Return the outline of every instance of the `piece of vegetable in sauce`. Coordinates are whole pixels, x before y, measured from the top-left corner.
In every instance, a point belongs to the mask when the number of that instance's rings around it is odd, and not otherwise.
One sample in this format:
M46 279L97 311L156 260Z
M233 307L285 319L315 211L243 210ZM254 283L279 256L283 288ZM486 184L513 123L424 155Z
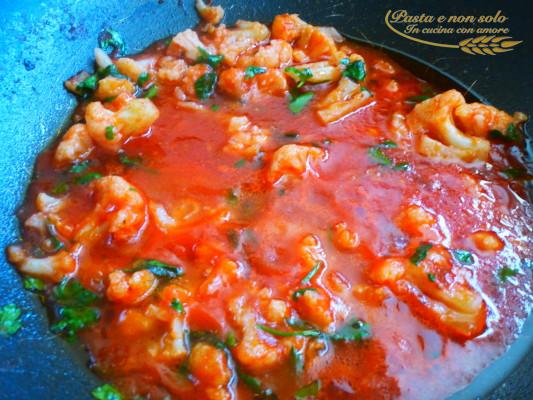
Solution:
M57 302L66 306L73 306L78 307L90 305L100 298L98 295L88 290L77 280L68 278L64 278L57 286L55 286L52 292Z
M70 341L75 340L78 331L94 324L100 319L100 313L98 309L91 307L61 307L58 312L58 321L53 324L50 329L54 333L59 333L64 335Z
M298 336L307 337L318 337L324 334L320 331L315 329L311 329L292 331L285 331L269 327L268 325L258 324L257 327L265 332L269 333L275 336L286 337L294 337Z
M223 61L224 57L223 55L213 55L208 53L204 48L198 47L198 50L200 54L200 56L196 59L196 63L209 65L214 68L215 68Z
M321 262L317 262L313 267L300 282L303 286L307 285L320 269L322 264Z
M416 248L414 254L410 257L410 261L415 265L419 265L426 257L428 253L428 251L434 246L431 244L422 244Z
M63 181L64 182L60 182L52 188L51 193L55 195L58 195L66 193L69 189L69 185L68 183Z
M81 162L73 165L72 165L68 172L74 174L78 174L83 172L86 171L90 164L90 162L89 160L85 160Z
M29 277L25 277L23 281L23 285L25 289L34 292L42 292L46 289L46 285L44 281L38 278L27 276Z
M0 307L0 336L11 336L18 332L22 328L22 323L20 319L22 312L21 308L14 304L8 304Z
M107 126L105 129L105 138L108 140L113 140L115 136L114 129L114 127L112 126Z
M130 167L136 167L141 165L143 161L142 157L138 155L130 157L126 153L122 152L121 151L118 155L119 162L124 165Z
M238 344L237 339L234 332L230 331L228 334L225 341L226 346L231 349L235 347Z
M174 266L157 260L151 259L141 259L136 261L130 269L126 269L126 272L136 272L142 270L147 270L157 277L162 278L171 279L183 276L184 274L183 268L179 266Z
M153 99L154 98L158 95L159 91L159 87L156 85L152 85L143 93L142 97L149 99Z
M464 265L471 265L474 263L474 259L472 254L468 251L466 250L456 249L451 251L455 259L460 263Z
M277 399L277 397L270 388L264 388L263 383L257 378L239 371L238 376L239 380L245 384L254 394L256 399L267 400L272 400Z
M125 43L120 34L116 31L112 29L108 28L103 30L100 34L98 39L99 47L107 53L109 53L116 57L124 54L125 48Z
M428 280L430 280L432 282L436 282L436 277L433 273L429 273L427 274Z
M515 277L518 273L518 270L507 266L502 266L498 271L498 277L501 282L504 283L508 282L509 278Z
M93 181L102 177L102 174L101 174L97 172L89 172L85 174L77 177L74 180L75 183L81 185L86 185Z
M251 66L246 67L244 74L245 79L249 79L254 77L257 75L263 74L267 72L267 69L263 67L259 67L251 65Z
M124 398L119 391L112 385L108 384L104 384L94 389L91 393L93 398L97 400L121 400Z
M357 60L353 62L346 65L346 69L343 72L343 76L347 77L353 81L357 83L363 81L366 76L366 69L364 61L360 60Z
M303 400L316 397L319 393L321 388L321 381L319 380L314 380L314 381L302 387L296 391L295 395L295 399L298 400Z
M202 100L206 100L214 94L215 87L218 80L217 75L213 72L207 72L197 79L194 85L195 92L198 99Z
M299 88L303 86L307 81L309 79L313 77L312 69L308 68L287 67L286 69L285 67L285 71L296 83L296 87Z
M504 132L496 129L489 130L488 136L490 139L503 141L504 142L513 142L520 143L522 138L522 134L515 124L510 123Z
M330 339L334 341L356 342L368 339L372 337L372 333L371 328L369 324L358 319L352 319L340 329L334 333L330 335Z
M383 166L391 166L393 163L391 159L386 155L383 152L380 147L376 146L372 146L374 147L369 148L368 153L370 157L373 162Z
M309 103L313 98L314 94L310 92L306 92L308 93L299 94L295 96L292 96L291 100L289 104L289 108L292 113L297 114L301 112Z
M147 72L145 71L140 74L139 75L137 79L137 83L140 87L144 86L146 82L148 82L150 78L150 74Z
M172 309L173 309L179 313L183 313L184 312L184 308L182 302L175 298L173 300L172 298L171 305L170 303Z

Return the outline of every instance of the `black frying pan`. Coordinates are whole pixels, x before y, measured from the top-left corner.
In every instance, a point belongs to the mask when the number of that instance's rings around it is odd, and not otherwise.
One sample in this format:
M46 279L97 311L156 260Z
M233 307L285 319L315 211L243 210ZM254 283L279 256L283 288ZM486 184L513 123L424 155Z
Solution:
M67 119L75 104L75 99L64 91L61 83L79 70L91 68L92 54L98 34L103 28L111 27L120 32L127 43L128 52L137 52L155 40L165 37L196 24L197 18L192 1L168 0L42 0L0 0L0 18L2 29L0 36L0 95L1 131L0 176L2 180L0 224L3 228L0 237L1 249L18 239L18 224L14 214L24 197L24 189L29 180L36 155L50 143ZM396 35L385 27L384 17L387 10L406 8L412 13L457 13L468 15L493 14L502 7L501 2L487 0L442 2L415 1L374 4L369 2L338 0L248 1L244 0L215 1L226 9L226 23L232 23L238 18L269 21L278 13L295 12L314 25L334 25L344 34L382 46L388 51L394 48L393 56L419 76L425 78L443 88L456 87L473 99L483 99L509 111L519 110L527 113L533 106L533 82L531 78L533 45L527 3L523 1L515 1L504 6L515 36L525 41L513 51L493 58L468 55L459 51L428 46L408 41ZM24 328L10 339L0 338L0 399L90 399L90 391L101 382L87 369L87 356L76 345L71 346L49 333L45 309L34 295L23 291L20 278L7 262L1 251L0 305L15 303L24 309ZM532 346L533 319L529 318L521 336L513 345L507 354L483 372L464 390L455 395L453 399L529 399L533 397L532 379L533 357L527 355Z

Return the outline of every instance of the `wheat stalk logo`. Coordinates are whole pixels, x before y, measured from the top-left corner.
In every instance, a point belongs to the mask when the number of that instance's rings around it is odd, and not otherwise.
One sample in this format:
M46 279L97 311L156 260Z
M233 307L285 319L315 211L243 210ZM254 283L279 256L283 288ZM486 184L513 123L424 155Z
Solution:
M507 40L513 37L502 36L498 37L494 35L491 36L485 35L473 38L468 38L459 42L458 47L464 52L471 55L497 55L495 54L511 51L513 47L521 43L523 41Z

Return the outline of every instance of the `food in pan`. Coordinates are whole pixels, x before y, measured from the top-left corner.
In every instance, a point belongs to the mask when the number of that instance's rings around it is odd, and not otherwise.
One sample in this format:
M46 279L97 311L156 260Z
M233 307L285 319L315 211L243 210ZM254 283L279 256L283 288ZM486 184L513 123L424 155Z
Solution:
M528 315L531 303L531 208L525 197L523 182L528 178L523 162L523 113L509 114L491 106L467 101L461 91L439 89L409 73L382 52L347 41L334 28L313 26L292 13L275 16L271 25L239 19L233 27L219 25L224 10L198 2L204 21L197 30L188 29L129 58L95 49L96 68L93 73L81 72L64 83L81 100L64 135L40 156L20 217L24 228L21 242L8 247L9 259L26 278L26 286L43 293L52 309L52 331L85 344L91 357L91 368L109 383L94 390L95 398L175 399L334 399L442 398L467 384L482 367L502 353ZM122 45L116 32L108 31L106 44L118 51Z

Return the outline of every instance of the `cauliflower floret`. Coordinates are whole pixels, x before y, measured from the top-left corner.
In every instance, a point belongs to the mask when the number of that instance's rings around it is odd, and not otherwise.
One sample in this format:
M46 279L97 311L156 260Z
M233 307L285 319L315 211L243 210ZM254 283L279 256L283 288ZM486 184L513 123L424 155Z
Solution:
M245 67L251 65L259 67L274 68L280 68L290 64L292 60L292 47L288 42L281 40L271 40L268 45L260 46L252 57L248 57L242 56L239 60L238 65L241 67Z
M111 76L109 76L102 79L98 82L98 87L95 93L96 98L103 100L115 97L122 93L127 93L125 94L132 95L136 91L135 87L132 82L126 79L119 78Z
M297 14L282 14L276 16L273 21L272 26L272 39L280 39L284 40L288 42L292 42L300 36L303 29L307 24L299 18Z
M96 195L96 206L76 236L76 240L81 242L99 237L107 230L111 235L113 239L121 241L133 241L139 238L145 228L147 220L147 211L146 202L139 190L130 184L124 178L117 176L106 176L91 183Z
M143 270L137 271L130 275L121 270L116 270L108 275L109 283L106 293L107 298L113 301L129 304L135 304L140 302L146 298L156 289L158 281L156 277L148 270Z
M121 133L127 136L137 136L146 133L146 132L159 116L159 111L150 99L134 99L129 102L116 113L116 127Z
M63 224L58 214L56 214L66 206L67 202L66 198L56 198L42 192L37 195L35 204L38 212L31 215L24 223L25 226L36 230L43 236L47 235L50 223L55 228L61 228L61 234L70 233L72 227Z
M269 170L269 180L273 183L277 183L282 177L297 177L305 175L309 173L317 175L311 166L318 161L325 161L327 158L327 151L313 146L290 144L291 145L285 145L280 148L274 153Z
M30 275L49 279L55 282L59 281L67 274L76 270L77 266L77 256L81 247L77 246L72 253L65 250L62 250L55 254L47 257L41 258L31 257L25 249L19 245L13 245L7 248L7 253L9 261L17 266L21 272Z
M258 155L264 145L268 140L270 136L270 132L266 129L262 129L252 124L246 116L240 117L231 117L228 128L228 133L230 136L228 143L224 148L225 151L234 154L250 159L251 159Z
M165 56L160 59L158 63L159 68L157 72L158 79L167 82L171 83L175 83L180 81L187 71L188 67L187 63L183 60L174 58L169 56Z
M407 117L408 128L416 135L420 135L417 149L421 154L432 157L451 158L458 158L464 161L470 162L478 160L487 160L490 149L490 142L485 139L465 134L455 125L454 112L460 106L466 104L463 96L457 90L450 90L441 94L417 104Z
M333 38L329 29L320 27L316 27L309 25L303 26L303 28L297 41L296 40L295 48L304 52L310 61L319 61L332 56L336 54L337 50L334 38Z
M87 107L85 113L86 124L87 130L91 138L99 145L107 150L116 151L119 149L123 140L123 135L114 128L116 122L115 117L115 113L107 109L99 102L90 102ZM106 138L106 128L112 127L113 131L113 137L108 134Z
M433 246L428 252L425 258L416 265L408 259L400 258L388 258L381 261L371 267L368 273L369 277L374 283L386 285L401 299L405 301L423 320L430 321L442 332L462 341L476 337L485 330L487 312L485 303L479 293L463 278L453 269L450 253L441 246Z
M319 119L325 124L329 124L338 121L356 111L370 102L372 96L370 92L362 89L360 85L354 82L350 79L346 77L342 77L338 83L337 87L326 96L318 105L318 109L317 114Z
M254 22L238 20L232 30L222 26L216 29L214 42L219 44L217 45L218 53L224 55L224 62L229 66L235 66L240 55L249 49L268 38L270 33L266 26L258 22Z
M94 148L93 142L86 128L85 124L76 124L71 126L65 134L56 149L54 156L54 161L59 167L81 161L87 158Z
M115 61L115 65L120 73L130 78L136 83L140 75L146 71L139 62L130 58L120 58Z
M186 98L193 99L197 99L197 96L195 88L195 84L197 80L205 74L212 71L211 67L205 64L197 64L188 68L179 83L179 87L182 91Z
M224 15L224 9L220 6L207 6L204 0L196 0L195 5L196 8L201 17L207 22L215 25L219 23L223 19Z
M208 400L219 400L232 398L227 387L232 377L232 372L229 366L227 356L224 350L216 348L206 343L198 343L193 346L189 359L189 367L192 374L200 383Z
M189 29L179 33L172 39L173 43L183 50L186 58L190 61L194 61L200 57L201 55L199 48L209 53L213 52L210 47L206 47L201 41L196 32Z

